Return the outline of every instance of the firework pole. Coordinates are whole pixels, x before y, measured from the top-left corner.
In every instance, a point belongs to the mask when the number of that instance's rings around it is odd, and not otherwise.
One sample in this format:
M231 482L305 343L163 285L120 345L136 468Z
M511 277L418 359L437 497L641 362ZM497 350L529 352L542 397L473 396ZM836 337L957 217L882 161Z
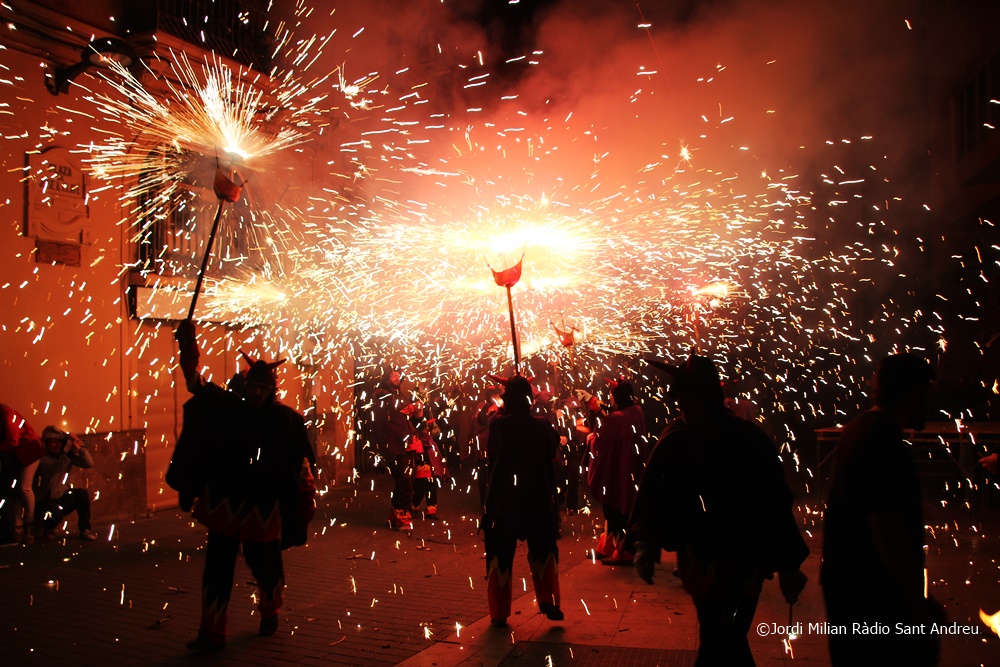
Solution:
M520 369L520 352L517 337L515 316L512 301L511 288L517 283L521 276L523 253L520 260L514 266L498 272L490 267L495 281L498 286L505 287L507 298L513 347L515 373L519 375Z
M519 347L517 339L516 330L515 317L512 302L511 286L506 286L506 291L508 306L514 357L515 372L519 372Z
M570 366L570 383L575 376L576 371L575 364L575 335L579 329L572 326L567 330L562 330L550 321L549 323L556 333L560 340L561 345L568 350ZM563 319L562 325L565 327L565 320Z
M188 314L186 320L192 321L209 259L220 222L225 202L235 203L239 198L243 185L237 185L217 166L214 182L214 190L219 200L218 208L214 220L207 243L207 245L197 278Z

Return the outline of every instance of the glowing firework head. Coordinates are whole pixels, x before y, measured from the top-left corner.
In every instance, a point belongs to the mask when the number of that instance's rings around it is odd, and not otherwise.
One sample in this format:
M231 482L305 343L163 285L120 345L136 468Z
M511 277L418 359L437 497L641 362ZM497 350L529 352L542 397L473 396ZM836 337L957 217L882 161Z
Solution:
M712 308L720 306L728 298L734 295L736 286L724 280L720 280L711 283L700 288L691 288L692 299Z
M563 347L570 348L576 343L576 334L579 330L575 327L570 327L569 330L563 330L550 322L550 323L558 337L560 342Z
M368 85L372 83L378 78L378 74L369 74L362 77L351 82L347 81L345 74L345 66L341 65L337 70L338 78L338 83L336 86L350 103L352 107L366 109L370 108L371 100L363 99L357 99L365 90Z
M222 169L217 169L214 180L214 192L219 199L234 203L239 199L242 189L242 185L237 185L233 180L228 177Z
M287 294L277 285L257 279L253 276L247 280L224 280L216 282L211 291L215 308L222 312L229 310L235 310L249 303L255 304L258 308L270 304L281 304L287 300Z
M596 244L584 223L569 217L558 217L542 214L536 219L482 216L466 221L442 239L440 228L428 230L428 235L438 237L431 247L442 247L450 255L458 257L464 255L469 259L462 264L471 266L485 258L491 267L505 266L504 271L494 271L494 280L498 286L513 286L520 280L522 261L527 258L528 276L525 281L530 289L538 291L562 290L580 285L586 280L586 272L596 251ZM474 279L464 281L464 285L455 285L452 275L452 287L463 287L479 292L489 292L491 287ZM511 257L520 257L515 266L507 266Z
M980 617L983 623L1000 637L1000 611L991 615L986 614L981 608L980 611Z
M520 280L521 276L523 256L514 266L498 271L490 267L495 281L498 286L509 288L513 287Z
M174 57L172 69L184 86L196 91L201 104L195 104L192 96L182 97L193 118L198 119L207 139L214 146L245 159L269 154L304 141L306 135L295 126L285 125L276 132L265 126L267 106L264 102L264 91L243 80L244 71L235 72L217 57L201 62L200 75L183 53L180 58Z
M128 69L115 62L99 75L112 87L112 93L98 93L94 98L104 115L110 120L143 130L134 143L151 146L166 145L178 150L207 155L224 153L241 160L264 157L305 141L307 134L300 123L283 123L279 129L268 123L270 105L264 89L256 87L245 78L249 72L232 68L215 55L206 56L197 68L185 54L169 51L171 62L167 72L158 72L147 65L146 73L151 76L151 86L147 86ZM126 173L143 168L143 164L119 163L123 150L131 147L118 141L92 157L96 169L113 164L111 172Z

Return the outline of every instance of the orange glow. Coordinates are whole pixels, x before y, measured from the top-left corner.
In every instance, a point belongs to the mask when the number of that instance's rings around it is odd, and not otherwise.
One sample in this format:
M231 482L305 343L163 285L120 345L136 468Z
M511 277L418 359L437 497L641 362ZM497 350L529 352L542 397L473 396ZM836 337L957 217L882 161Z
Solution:
M983 623L988 627L996 634L1000 637L1000 611L991 615L988 615L980 608L980 617Z

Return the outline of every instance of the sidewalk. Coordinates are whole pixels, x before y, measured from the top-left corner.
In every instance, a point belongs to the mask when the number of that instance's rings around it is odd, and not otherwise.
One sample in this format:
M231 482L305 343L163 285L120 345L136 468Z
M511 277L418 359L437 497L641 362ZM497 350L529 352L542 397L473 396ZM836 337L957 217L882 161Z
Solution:
M566 517L560 548L560 580L566 621L554 623L536 612L522 544L515 561L515 600L509 629L492 629L486 614L485 571L475 498L464 487L444 490L440 502L442 522L418 521L410 538L385 528L389 479L380 475L355 487L339 487L323 496L310 545L285 552L287 589L277 636L257 638L251 576L240 559L229 617L229 645L224 652L192 656L184 645L196 634L200 605L200 583L205 531L178 512L169 511L122 526L98 526L99 541L90 544L71 538L0 550L0 635L5 665L405 665L409 667L464 665L692 665L698 631L692 604L671 572L672 554L666 554L653 586L644 584L629 567L608 567L587 558L601 520L597 514ZM951 621L975 620L982 627L979 637L945 637L945 665L1000 665L1000 641L977 621L980 604L991 613L1000 608L997 562L1000 521L982 521L975 532L961 523L936 525L929 558L933 593L947 606ZM791 642L792 653L786 652L782 636L761 636L752 631L751 642L758 665L829 665L824 636L809 632ZM806 624L823 620L822 594L818 585L818 532L807 523L812 554L804 566L810 580L792 620ZM774 582L766 582L755 623L786 625L790 614Z
M587 558L572 566L561 568L562 607L567 618L556 625L537 613L532 595L524 595L514 604L509 629L495 630L486 617L402 663L403 667L523 665L546 665L550 655L553 665L693 665L697 648L697 622L694 606L677 578L673 577L673 554L665 554L651 587L640 580L631 567L608 567ZM782 636L761 636L753 632L749 640L759 667L777 667L785 665L829 665L824 638L807 635L793 641L789 654ZM790 607L784 602L776 582L766 582L755 623L787 625ZM809 585L794 610L794 621L805 623L823 621L822 597L818 586ZM805 569L812 583L818 580L818 557L815 544Z

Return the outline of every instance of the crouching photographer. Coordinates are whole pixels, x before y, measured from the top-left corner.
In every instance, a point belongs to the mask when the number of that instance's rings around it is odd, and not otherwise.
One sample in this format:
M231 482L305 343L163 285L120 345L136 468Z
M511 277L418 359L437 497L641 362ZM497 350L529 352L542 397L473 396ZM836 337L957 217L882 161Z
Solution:
M91 501L88 489L69 486L70 474L74 467L86 469L93 467L93 458L80 439L74 435L60 430L48 425L41 434L46 453L39 462L34 481L35 495L35 525L41 538L53 537L54 531L67 515L75 511L77 515L80 538L86 541L95 541L95 535L91 529Z

